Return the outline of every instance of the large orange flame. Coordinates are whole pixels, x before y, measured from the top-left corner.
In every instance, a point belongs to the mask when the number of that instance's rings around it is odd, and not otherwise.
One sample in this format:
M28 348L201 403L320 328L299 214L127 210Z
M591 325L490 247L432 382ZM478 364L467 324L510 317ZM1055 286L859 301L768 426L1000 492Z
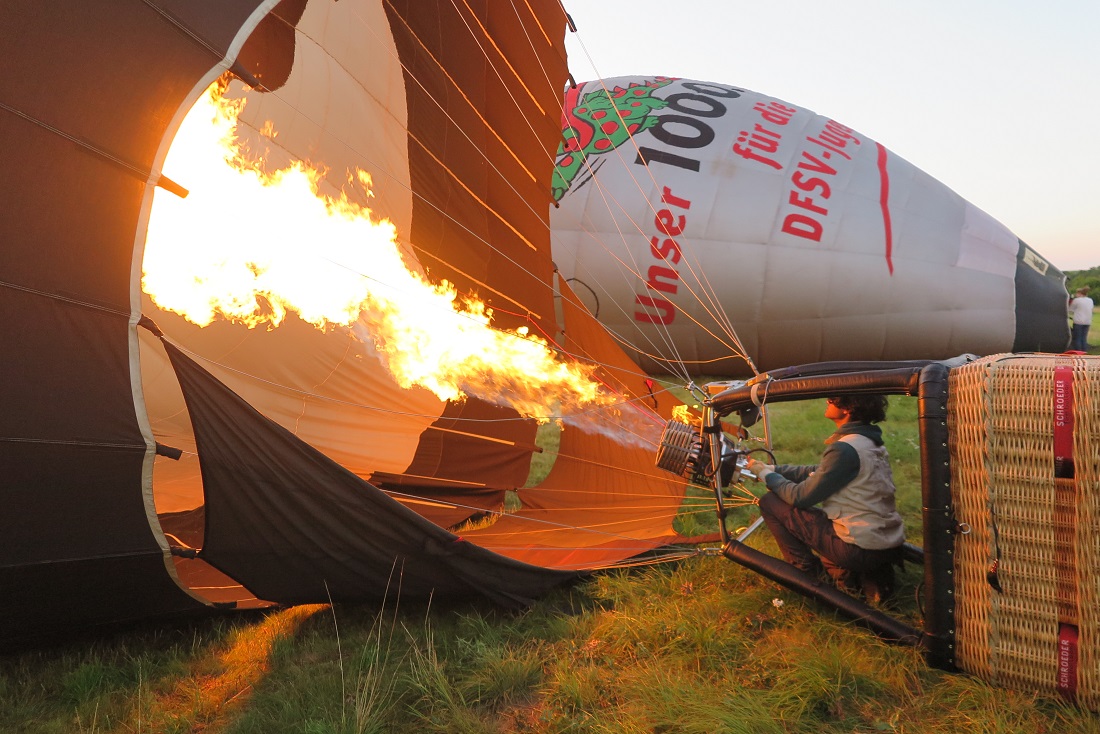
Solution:
M506 332L491 327L492 311L479 301L461 297L449 283L434 284L407 268L400 254L395 226L342 194L336 199L319 194L320 173L299 162L270 174L244 159L235 142L235 126L245 100L225 100L213 86L188 114L174 140L163 171L191 191L185 199L156 192L145 249L143 287L156 304L204 327L219 317L249 326L277 327L291 312L322 329L350 327L359 337L370 340L399 385L426 387L443 400L460 400L467 394L510 404L524 415L542 418L585 405L610 402L585 367L562 361L547 342L520 331ZM360 170L349 173L349 184L369 195L370 177ZM278 134L267 125L264 135Z

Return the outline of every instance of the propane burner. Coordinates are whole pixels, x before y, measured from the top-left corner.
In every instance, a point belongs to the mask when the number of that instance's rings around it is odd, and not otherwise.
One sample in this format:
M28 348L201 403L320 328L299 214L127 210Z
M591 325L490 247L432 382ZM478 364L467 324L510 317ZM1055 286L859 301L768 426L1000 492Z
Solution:
M700 462L704 446L701 432L693 426L672 419L667 424L662 434L656 457L656 465L663 470L689 479L703 469Z

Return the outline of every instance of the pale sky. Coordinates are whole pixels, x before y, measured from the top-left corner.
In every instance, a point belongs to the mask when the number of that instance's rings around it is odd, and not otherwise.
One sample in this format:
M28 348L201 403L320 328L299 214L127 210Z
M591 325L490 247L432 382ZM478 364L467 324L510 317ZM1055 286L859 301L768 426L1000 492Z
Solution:
M824 114L878 142L936 178L997 219L1063 271L1100 266L1100 3L1095 0L922 0L908 4L889 0L766 0L562 0L577 26L577 34L566 31L570 70L577 82L623 75L667 75L740 86Z

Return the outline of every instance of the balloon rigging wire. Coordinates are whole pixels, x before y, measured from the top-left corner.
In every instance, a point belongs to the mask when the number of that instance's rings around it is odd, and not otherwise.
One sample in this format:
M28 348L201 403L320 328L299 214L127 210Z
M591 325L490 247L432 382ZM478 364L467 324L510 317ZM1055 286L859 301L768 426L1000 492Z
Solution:
M520 26L521 27L541 71L543 78L552 86L547 69L543 62L543 54L535 47L535 43L528 31L528 25L523 19L515 2L511 2L510 5ZM542 35L548 48L556 53L557 58L563 68L567 69L568 63L566 55L559 53L553 41L543 25L541 20L530 5L529 0L523 0L524 4ZM571 25L571 20L568 14L560 4L559 0L559 6L566 21ZM564 43L561 50L564 51Z
M674 357L655 357L658 361L666 362L671 369L687 380L690 374L684 367L687 362L679 353L679 348L666 325L660 322L652 322L667 347L674 353ZM606 252L618 262L632 275L640 281L646 280L641 274L636 262L632 265L625 262L609 248L596 232L585 229L586 233L603 247ZM735 356L745 358L737 346L729 344L691 314L682 310L682 313L705 333L732 351ZM651 355L626 338L616 334L618 340L632 349L642 354ZM613 306L617 308L619 312L625 316L628 312L614 299L610 299ZM630 284L636 282L625 273L621 274L625 283ZM653 346L657 346L652 339L647 337L647 341ZM686 284L691 294L698 299L692 291L690 285ZM625 241L625 237L620 230L619 238ZM641 227L635 223L635 227L642 233ZM632 261L635 255L629 253ZM681 369L675 370L678 365Z
M721 343L747 362L755 374L756 369L743 347L729 319L717 298L714 289L706 279L697 273L690 260L684 260L690 272L707 297L706 301L698 294L689 282L682 281L691 295L733 341L734 345L725 344L723 340L714 334L691 315L684 312L693 322ZM617 106L612 105L621 125L638 154L638 158L642 163L653 185L659 190L661 189L648 163L642 155L634 135L630 131ZM579 151L583 164L590 173L590 180L595 180L603 198L608 212L613 212L607 201L608 195L600 185L591 166L590 159L583 151ZM643 190L639 182L630 169L626 167L627 174L635 184L638 191L649 206L650 210L656 218L657 214L655 207ZM619 209L634 226L638 233L644 237L644 230L626 211L620 202L612 194L610 198L617 204ZM601 243L605 250L625 266L622 260L615 255L599 237L589 230L584 230L595 240ZM577 34L578 42L588 58L594 70L596 66L586 46ZM636 261L634 261L634 268L627 268L640 280L645 281L641 274ZM607 97L611 99L611 93L603 79L597 79ZM661 331L661 326L668 326L663 323L659 326L655 324L657 331ZM663 255L662 260L668 263L668 255ZM618 229L618 221L617 217L612 218ZM618 235L625 241L621 229ZM676 359L679 363L683 365L683 359ZM696 266L703 270L696 259ZM679 251L685 252L682 246ZM695 255L693 251L691 255L694 259ZM672 341L670 337L665 341ZM633 252L630 257L633 261ZM684 375L688 374L685 368Z
M607 193L600 185L598 179L595 178L595 171L587 156L582 156L582 162L589 175L579 186L590 181L595 181L597 186L605 200L605 206L606 204ZM560 107L562 114L561 119L565 119L565 112L564 100L559 91L552 82L546 72L545 68L540 62L540 68L543 70L544 78L548 86L561 102ZM663 341L665 342L665 346L672 350L674 354L678 354L678 348L674 340L666 333L662 333ZM633 268L623 263L624 267L640 279L644 280L641 276L638 270L638 264L635 260ZM540 58L538 51L531 40L529 35L527 35L528 43L536 59ZM622 315L626 316L626 311L622 306L613 299L611 301L613 307L617 309ZM552 166L556 167L556 155L549 155L550 162ZM606 245L607 244L600 243L606 252L619 259L618 257L614 255ZM552 241L556 239L556 236L552 228L549 231L550 237ZM620 273L620 278L621 276L628 285L632 282L628 280L625 274ZM639 225L631 220L637 230L641 233L641 229ZM570 18L570 27L576 30ZM620 229L620 238L623 238L622 233ZM618 226L618 221L615 220L617 228ZM525 27L521 20L521 26ZM633 261L633 253L630 253ZM565 13L565 14L568 19L568 13ZM562 7L563 12L565 12L564 7ZM517 17L518 19L518 11L516 11ZM659 328L658 330L659 334L661 331ZM491 65L491 60L488 61ZM556 201L554 206L557 206Z
M756 374L755 367L745 351L728 316L706 274L695 252L690 247L685 249L681 244L679 251L686 255L685 264L706 298L706 302L695 292L690 283L683 281L694 299L737 346L731 348L707 329L703 328L709 334L746 360ZM655 189L662 190L647 159L642 154L635 136L626 125L619 108L615 106L616 115L628 134L628 139ZM634 182L638 191L646 200L654 217L658 216L655 207L645 195L640 184L630 168L626 168L627 173ZM607 88L606 81L600 76L599 83L606 95L610 98L610 92ZM662 253L662 261L668 263L668 256ZM697 320L692 321L701 326ZM696 262L693 268L692 259Z
M493 60L485 50L480 41L473 32L473 30L465 20L463 17L464 24L465 22L467 26L467 29L470 33L479 47L482 51L484 57L489 65L493 70L498 78L501 82L505 89L508 90L508 93L517 109L520 109L520 105L513 95L512 95L508 85L504 80L500 72L497 68ZM529 35L527 35L528 44L531 46L532 51L535 55L536 58L538 58L538 51L534 47ZM530 121L524 116L525 121L527 122L530 128ZM528 91L530 93L527 87L523 85L525 91ZM552 164L554 161L553 156L550 156ZM553 240L553 233L551 229L550 235ZM675 349L675 344L671 342L671 346ZM509 70L514 71L514 70L509 64ZM546 70L542 67L540 62L540 68L543 68L544 74ZM555 92L560 99L560 93ZM466 5L468 11L470 6ZM452 0L452 5L454 5L454 0ZM521 26L525 25L521 21ZM547 76L547 81L549 84L549 79ZM504 63L507 63L506 58ZM533 126L532 128L531 128L534 133ZM455 7L457 11L457 6L455 6ZM518 17L518 11L517 13L517 19ZM484 30L483 26L482 28L483 32ZM587 166L587 159L586 161L585 161ZM636 222L635 224L636 228L637 226ZM462 1L466 4L464 0ZM461 16L461 13L458 14ZM621 309L621 305L619 308Z
M537 323L530 321L532 328L536 329L548 343L553 345L559 352L572 358L577 364L586 365L598 365L610 371L615 370L617 366L599 362L586 353L583 358L566 350L563 345ZM649 409L647 405L635 403L635 407L644 408L642 412L656 423L663 426L666 420L655 411ZM614 387L605 380L592 375L592 379L597 381L606 388L608 392L614 395L627 395L625 386L618 388Z
M639 265L632 250L626 249L631 262L627 263L611 249L605 241L597 234L588 229L584 229L588 236L601 246L605 252L622 265L619 275L624 285L631 288L635 282L630 275L644 283L645 279L641 274ZM585 155L581 155L582 164L589 175L581 185L592 183L603 200L604 206L609 213L613 211L608 199L612 200L625 215L625 208L605 188L596 176L596 169L602 161L597 161L596 165ZM678 346L665 325L661 324L656 326L655 332L660 338L666 348L673 352L675 358L670 362L681 363ZM617 217L611 217L618 234L618 239L625 242L626 238ZM612 306L623 316L627 316L627 311L617 299L609 299ZM643 233L642 227L627 213L626 218L639 234ZM650 336L644 336L653 348L658 346ZM622 341L634 349L633 344L627 340ZM598 278L592 277L593 282L599 282ZM687 378L686 369L681 376ZM552 239L556 236L551 229ZM563 118L565 112L563 100Z
M84 300L65 295L40 290L6 281L0 280L0 286L14 290L35 295L89 309L128 320L131 315L130 311Z
M441 217L449 221L494 252L547 288L552 287L542 281L541 277L532 272L506 252L497 247L480 235L469 228L466 224L444 210L437 204L409 186L385 166L378 163L368 155L339 135L333 135L335 139L370 165L372 174L381 173L397 185L409 192L414 198L435 210ZM542 217L485 153L480 144L473 140L466 131L401 60L396 54L390 53L391 57L399 64L408 77L418 85L426 98L432 101L457 130L482 157L487 165L499 176L502 183L509 188L536 218L542 221ZM298 110L303 118L319 126L321 122L302 110ZM483 121L486 130L492 129L480 114L478 110L470 104L471 111ZM462 272L443 258L433 253L429 253L436 259L457 271ZM318 45L317 41L294 26L294 31ZM385 45L370 25L363 23L381 44ZM442 64L425 49L425 53L442 69ZM409 247L421 252L427 252L414 243L409 243ZM410 28L409 33L423 48L423 44ZM279 91L268 92L279 99L283 99ZM459 88L458 92L469 102L468 98Z
M590 490L559 487L544 487L539 485L528 487L522 487L514 490L519 496L543 493L557 495L584 495L589 497L593 494ZM636 470L631 470L625 467L613 466L562 454L561 458L567 461L592 464L600 468L612 469L625 474L634 474L644 478L654 478L655 475ZM695 506L713 508L714 504L713 497L697 497L685 496L682 500L677 499L676 506L686 503ZM656 495L652 492L642 492L616 492L615 497L621 497L652 498ZM710 487L692 482L688 482L686 486L691 489L712 492ZM544 511L561 510L569 511L575 508L571 506L567 508L538 508ZM666 482L674 482L678 480L670 474ZM675 499L675 495L669 494L668 498ZM664 507L669 505L660 505Z
M531 101L544 117L548 113L539 102L537 97L509 61L507 56L493 40L491 35L478 18L466 0L461 0L470 16L474 19L486 40L498 54L519 85L527 94ZM465 17L459 10L455 0L451 0L452 5L465 24L471 36L482 52L483 57L489 62L501 83L507 89L508 85L498 70L476 34ZM516 107L520 109L520 104L512 97ZM524 25L517 13L521 26ZM531 44L530 37L527 36L528 43Z
M262 383L270 384L284 389L323 401L363 408L379 412L418 417L435 417L411 413L391 410L365 405L317 394L275 383L226 365L215 362L179 345L175 345L179 350L191 356L216 365L226 370ZM551 452L554 456L570 461L589 464L599 468L612 470L619 473L637 474L644 477L651 477L655 475L619 465L594 461L586 458L574 456L560 452ZM545 488L546 492L567 493L581 493L583 490L556 489ZM541 489L537 486L517 490L527 494L538 493ZM453 502L455 507L485 511L481 508L474 508ZM402 496L417 497L415 495L384 490L388 493ZM465 419L474 422L493 422L497 419ZM626 493L620 496L652 496L652 493L648 494L639 493L635 494ZM684 498L669 506L681 507L688 498ZM658 513L652 519L660 518L666 513ZM584 526L567 526L583 530ZM709 512L709 502L704 510L698 510ZM689 506L705 506L700 504L693 504ZM571 508L560 508L565 511ZM193 452L184 452L190 454Z
M461 132L467 139L472 144L474 144L472 140L462 127L457 122L435 98L429 93L427 89L411 72L411 70L406 67L402 63L402 66L408 74L410 78L414 79L421 88L426 96L433 101L436 105L448 118L454 124L455 128ZM448 215L440 210L441 215L445 216L453 221L459 226L466 230L470 235L484 243L490 249L496 252L501 255L521 269L534 277L528 270L517 263L509 256L488 242L482 237L476 233L472 232L468 227L454 219L452 216ZM513 192L519 196L519 192L515 190L504 175L497 169L495 165L481 149L479 146L475 146L485 160L488 165L496 172L507 185L512 188ZM482 52L485 57L488 64L493 67L495 74L496 72L497 77L505 87L507 89L507 84L505 84L503 79L500 73L496 68L491 58L489 58L487 53L485 53L485 50L476 37L472 38L479 44L479 48L481 48ZM457 84L455 84L453 80L451 80L452 84L456 87L470 106L473 112L479 116L485 124L486 129L492 131L492 127L488 125L477 109L473 107L472 103L469 102L469 98L463 93L461 89L458 89ZM442 70L443 68L439 61L435 57L430 55L430 52L428 52L423 43L410 28L406 24L406 27L409 32L416 40L425 51L435 62L437 66ZM340 142L350 149L353 150L365 160L371 163L372 166L375 166L374 162L369 158L371 157L365 155L354 146L350 145L347 141L341 138ZM377 168L387 175L393 180L404 185L399 179L383 167ZM438 210L438 208L432 202L428 201L416 192L412 191L410 187L405 187L418 198L424 201ZM295 27L295 32L301 34L303 37L308 38L316 45L317 41L299 29ZM457 270L454 266L447 263L445 259L435 255L432 253L428 253L433 255L437 259L447 264L448 266ZM534 49L533 44L530 39L530 37L528 34L528 43L532 46L532 50L536 53L536 58L538 58L538 54L537 49ZM701 302L697 294L695 294L689 284L688 289L696 299L696 300ZM531 129L533 134L534 134L533 126L532 128L530 122L524 115L521 115L528 124L529 129ZM471 29L469 25L464 19L468 31L472 37L474 36L472 27ZM670 360L683 365L685 361L683 360L678 357L674 360ZM509 91L509 94L512 98L514 104L518 110L519 105L514 96L512 96ZM699 322L692 318L692 319L696 324L705 329ZM748 361L747 356L743 354L743 348L740 355ZM635 270L634 273L637 277L641 278L640 274ZM418 251L425 252L418 247L414 245L411 246L415 247ZM534 214L538 215L530 206L528 202L528 206ZM587 54L588 52L582 41L582 46ZM640 231L642 230L638 227L637 223L634 223L636 228ZM674 342L672 342L668 339L665 340L671 343L674 347ZM638 372L639 376L644 376L644 373ZM274 96L279 96L278 92L274 92ZM733 347L729 347L734 351L737 351L737 349ZM521 195L520 199L526 202L526 198L525 200ZM586 166L589 165L587 159L585 160ZM685 379L687 377L687 373L685 371L684 375ZM536 278L537 281L541 282L541 278ZM667 360L659 359L659 361L671 361ZM309 115L304 115L308 119L309 119ZM456 13L458 9L455 5ZM370 28L369 23L366 27ZM454 4L454 0L452 0L452 5ZM590 61L592 57L589 55ZM400 62L400 58L396 59ZM544 74L546 70L543 68ZM550 80L547 78L548 84ZM455 175L452 171L451 175ZM551 235L553 238L553 234L551 231ZM503 222L504 221L502 216L501 218ZM501 216L498 214L496 215L499 217ZM749 361L750 365L751 367L751 361ZM652 174L650 174L650 175L652 179ZM635 141L635 146L637 145ZM620 209L622 208L620 204ZM285 23L285 19L283 22ZM510 224L507 226L511 226ZM647 169L648 171L648 164ZM504 223L508 224L507 222ZM689 268L690 270L690 263Z
M539 17L530 4L529 0L523 0L523 2L547 44L553 50L554 43ZM533 48L533 43L527 30L527 25L520 16L518 9L513 1L511 5L529 42ZM559 0L559 8L562 12L562 19L568 23L572 23L565 9L561 5ZM564 56L559 55L559 59L564 63L566 60ZM536 58L540 60L541 67L541 57L536 54Z
M688 290L696 300L737 345L736 351L748 364L755 375L759 373L745 350L729 318L717 297L716 292L705 275L705 270L696 259L699 270L704 274L702 280L690 262L686 262L689 271L706 294L709 301L718 313L712 312L688 284ZM660 189L647 160L643 156L633 133L631 133L617 106L613 106L620 123L627 134L654 187ZM597 68L595 62L581 36L574 28L578 43L585 54L597 77L598 82L610 100L611 93ZM640 194L649 202L636 177L626 169L630 177L634 182ZM656 216L655 207L650 202L650 208ZM586 167L588 158L586 154L584 160ZM692 257L697 257L697 253L691 252ZM662 258L667 261L667 256Z
M635 281L627 275L632 275L640 281L645 281L633 252L627 248L632 263L626 262L614 252L598 234L586 228L585 233L602 247L604 251L622 265L625 272L619 271L625 285L631 286ZM677 373L685 380L689 379L689 372L684 368L685 362L679 353L679 348L665 324L655 324L655 330L665 345L675 355L671 358L658 358L658 361L666 362L670 369ZM595 170L586 155L581 162L591 174L585 183L592 181L603 198L608 212L613 210L607 200L609 196L638 232L644 236L642 228L625 210L621 203L602 186L595 174ZM722 339L689 313L684 312L688 319L709 335L736 353L737 347L724 343ZM640 353L646 353L628 339L617 334L613 334L619 342ZM611 305L626 317L627 312L616 299L610 299ZM619 238L625 242L626 237L619 225L618 217L611 217L619 234ZM651 345L656 347L652 337L644 336ZM614 333L609 327L605 326L609 333ZM687 289L694 295L689 284ZM682 368L678 373L676 366ZM600 280L593 277L594 282Z
M528 322L544 336L544 340L553 346L561 354L579 364L610 369L622 369L615 365L594 359L586 355L581 355L566 349L554 339L538 324L533 321ZM416 295L408 291L330 258L318 255L317 257L359 276L406 296ZM499 329L489 324L487 328L516 339L534 343L538 343L534 337L522 335L514 331ZM467 313L448 309L446 313L455 315L478 324L484 323ZM605 383L600 383L605 385L612 394L620 394L620 390L615 389ZM568 413L571 416L584 414L590 411L576 411ZM531 416L537 419L550 419L556 416ZM308 395L312 393L287 386L287 389L299 391ZM484 419L498 422L517 419ZM501 309L493 309L514 315L521 315ZM207 360L213 363L228 368L212 359ZM635 401L631 399L617 404L618 405ZM631 373L643 377L645 373Z
M508 92L509 96L512 100L513 104L517 109L521 109L519 104L514 95L512 95L507 84L504 80L502 75L496 66L492 58L489 57L484 48L476 37L476 34L474 34L473 29L468 25L470 24L464 20L464 23L467 27L467 29L473 39L479 46L485 59L488 64L493 70L497 77L497 78ZM427 96L433 100L436 104L459 130L463 130L458 124L443 107L438 101L434 99L425 87L422 84L421 87ZM482 156L486 161L488 165L494 169L499 175L501 175L502 179L504 178L503 174L499 171L485 153L479 149ZM537 135L534 130L534 129L531 125L530 120L524 115L520 115L528 125L528 128L531 129L532 133ZM669 338L666 338L666 342L675 350L675 342ZM529 36L527 36L528 42L532 47L532 51L537 55L538 55L537 49L534 48ZM485 244L495 251L499 253L500 252L497 248L493 247L490 243L486 242ZM431 58L436 62L436 65L442 68L442 66L437 59L436 60L433 55ZM632 221L638 231L641 232L641 228L637 223ZM641 277L636 268L633 272L637 277L641 278ZM696 323L701 327L705 329L705 327L693 318L689 316ZM415 33L410 29L406 26L410 33L415 37ZM420 43L421 47L424 48L424 44L417 38L418 43ZM586 157L585 164L587 167L589 164ZM736 351L736 347L729 347L733 350ZM697 295L693 294L697 300L699 300ZM415 80L415 78L410 71L410 76L412 76ZM425 47L425 52L430 54ZM447 262L442 258L438 258L445 262ZM410 70L406 68L405 71L409 72ZM553 237L553 233L551 230L551 237ZM691 290L690 285L688 287L689 291ZM454 5L454 0L452 0L452 5ZM465 131L462 131L464 135L466 135ZM459 9L455 6L456 11ZM419 80L417 80L417 83L420 84ZM547 81L549 84L549 80L547 77ZM480 119L484 121L484 117ZM553 160L553 156L551 156L551 160ZM464 99L469 99L464 96ZM470 137L467 135L467 140ZM555 90L555 94L559 94L556 92ZM458 14L461 16L461 13ZM513 191L515 191L514 189L513 187ZM620 208L622 208L621 206L620 204ZM605 245L605 249L607 249L606 247ZM635 266L637 265L635 262ZM685 375L686 378L686 372ZM526 91L526 86L525 89ZM480 113L479 116L480 117ZM517 193L518 196L518 192ZM708 331L709 334L709 330Z
M631 288L635 282L631 275L641 281L645 281L640 271L640 267L632 250L627 249L627 254L632 262L628 263L615 253L599 235L586 229L585 232L602 247L604 251L624 267L617 272L624 285ZM592 164L585 155L581 161L590 174L589 181L595 186L601 197L608 212L613 211L608 201L609 194L596 177L592 168ZM664 324L659 324L655 330L665 347L679 357L679 349L670 332ZM616 299L609 299L612 306L622 315L627 316L626 308ZM621 228L618 218L611 217L620 239L625 242L626 237ZM643 229L628 214L627 219L641 235ZM654 347L658 346L651 337L646 336L647 341ZM592 277L593 282L598 282L598 278ZM683 376L686 378L686 370Z
M284 391L320 401L377 412L410 417L439 419L439 415L395 410L356 402L309 391L265 378L210 358L189 349L173 341L173 345L182 352L192 357L252 381L280 389ZM638 405L642 409L649 411L643 400L648 399L648 395L631 397L610 404L570 412L561 416L562 419L588 415L612 408ZM521 416L513 418L459 418L454 420L471 423L504 423L529 420L548 421L559 419L557 415L547 416ZM671 392L667 389L658 392Z
M436 67L467 104L470 110L483 124L484 129L490 133L512 157L532 182L538 183L538 177L529 170L523 160L500 135L498 131L493 127L457 82L449 73L445 65L439 61L432 52L400 14L397 14L409 36L416 41L421 51L434 62ZM461 130L459 125L439 102L433 98L427 88L417 79L417 83L425 94L431 99L457 128ZM477 43L486 61L492 66L491 61L467 22L463 19L472 39ZM509 95L517 109L521 109L519 103L509 91ZM413 72L402 64L402 68L414 79ZM487 158L478 146L467 136L468 141L475 145L483 157ZM461 18L462 14L452 0L452 6ZM532 134L537 141L538 136L534 128L529 125ZM498 73L497 78L507 90L507 85ZM536 106L545 116L545 111L535 102ZM522 86L522 80L516 75L517 80ZM373 31L371 24L365 24L369 28ZM507 181L506 177L501 174L501 178ZM400 57L395 57L396 61L400 62ZM494 168L498 174L501 172ZM387 0L387 4L393 6ZM530 91L525 88L529 95Z
M486 532L482 529L469 533L468 537L476 538L491 537L506 537L527 533L563 531L580 531L617 540L639 541L639 538L598 528L622 524L636 521L634 517L624 520L614 520L582 526L578 526L542 518L531 517L502 510L494 510L460 503L446 502L444 503L457 509L465 509L487 514L500 518L505 518L548 527L519 532L497 533ZM399 501L403 498L410 500L420 500L424 499L414 494L378 489ZM585 550L585 547L560 547L564 550ZM482 547L493 548L489 543ZM595 507L589 509L607 509L602 507ZM660 518L664 512L653 517Z
M402 65L406 72L409 72L409 76L414 79L421 88L427 97L433 101L436 105L451 121L455 126L467 139L472 144L474 144L472 140L462 127L457 122L446 110L428 91L413 74L412 75L410 70ZM498 248L494 247L491 243L487 242L486 240L475 233L469 230L469 228L464 225L456 220L452 217L440 211L441 214L447 217L464 229L471 235L482 242L491 249L504 257L521 269L534 277L526 268L524 268L517 263L509 256L504 253ZM511 187L511 185L503 174L488 157L480 147L477 147L482 156L486 161L489 166L498 174L505 183ZM505 84L503 79L500 73L496 68L494 64L492 59L488 57L483 46L481 46L480 42L475 36L474 40L479 44L479 48L481 48L483 54L486 58L487 63L492 67L496 73L497 77L505 87L507 90L507 85ZM351 145L345 140L341 139L341 141L344 145L350 149L354 150L364 159L371 163L372 167L375 165L369 156L363 155L358 149ZM468 103L473 111L480 117L485 124L486 129L493 130L487 123L477 110L473 107L472 103L469 103L469 99L459 88L458 92L462 93L463 97ZM410 34L415 38L422 48L424 48L425 52L430 54L424 46L424 45L412 30L412 29L405 25ZM436 259L440 260L446 264L450 267L457 270L454 266L447 262L446 259L438 256L433 253L429 253ZM389 171L383 167L379 169L393 180L398 181L397 177L393 176ZM317 43L316 39L312 39L309 35L304 33L299 29L295 28L296 32L311 40L312 42ZM528 126L532 131L534 135L534 131L530 124L530 120L528 120L525 115L521 115L528 124ZM466 24L468 32L473 36L473 30L464 19L464 23ZM519 105L514 96L512 96L509 91L509 94L512 98L514 105L519 109ZM670 338L666 337L665 341L674 347L676 345ZM438 67L442 69L442 66L438 60L431 56L431 57ZM692 317L689 316L696 324L705 329L705 327ZM680 364L684 364L683 360L677 357L674 361ZM634 269L634 273L637 277L641 278L640 274ZM419 251L425 252L415 245L411 245ZM513 192L519 196L519 192L512 187ZM641 228L634 222L636 228L641 232ZM423 197L419 196L416 192L411 192L416 195L424 201ZM699 300L697 295L692 291L694 297ZM535 51L537 56L537 49L534 49L532 43L532 50ZM644 373L638 372L639 376L644 376ZM528 41L530 45L531 43L530 38L528 35ZM426 202L434 207L435 205L430 202ZM686 371L683 375L686 379L687 375ZM541 278L536 278L537 281L541 282ZM586 159L586 166L590 165ZM526 200L521 196L519 197L526 202ZM532 207L531 211L537 214ZM737 350L733 347L729 347L735 351ZM273 93L278 97L278 92ZM454 177L455 174L452 171L451 173ZM689 291L691 291L690 284L689 286ZM498 218L501 215L497 214ZM552 231L550 236L553 236ZM453 85L455 83L451 80ZM457 84L455 84L456 88L457 90ZM456 5L455 9L458 10ZM452 6L454 1L452 0ZM530 207L529 203L528 205L529 209ZM620 209L622 208L620 204ZM501 217L501 218L503 222L503 218Z
M734 345L726 344L722 338L715 334L706 326L689 313L682 311L690 320L706 333L738 355L750 362L730 323L727 327L716 313L715 315L695 291L689 282L682 281L691 295L715 321L733 339ZM612 214L613 210L607 198L614 202L618 209L633 226L636 231L644 238L644 231L640 224L628 213L620 201L603 187L596 174L596 170L598 166L594 166L589 156L581 153L582 163L589 175L581 185L590 182L594 183L604 201L605 209ZM583 231L592 239L601 245L606 253L610 255L623 266L626 270L640 281L647 282L646 278L640 273L641 269L630 248L625 248L631 257L631 266L624 262L621 257L615 254L597 233L590 229L584 227ZM663 358L659 360L669 363L669 367L676 372L673 362L678 363L682 369L685 380L688 375L684 360L680 354L678 347L669 330L664 322L654 323L657 332L661 333L665 344L670 348L674 355L673 359ZM654 206L645 195L637 179L628 167L625 170L648 205L651 212L657 217L657 213ZM637 144L634 134L630 132L616 107L616 113L629 138L637 150ZM646 160L639 153L639 158L643 163L655 187L659 187ZM619 239L625 243L625 236L619 225L619 218L612 216L613 221L619 234ZM702 288L712 303L714 299L713 289L708 284ZM685 261L689 270L699 284L699 278L692 266L690 261ZM626 312L616 300L612 298L612 302L625 317ZM623 341L636 351L643 351L628 340ZM668 263L668 256L662 254L661 261ZM605 84L601 80L605 93L610 96ZM680 245L680 252L685 254L685 249ZM633 282L627 279L628 284Z
M665 516L669 510L681 508L691 508L691 514L712 511L714 506L713 498L709 502L702 498L698 498L695 502L670 501L666 502L647 502L633 505L619 504L612 506L607 504L573 505L566 507L526 507L525 509L541 514L587 512L614 510L619 511L642 510L651 510L655 512L652 518L640 518L644 519L658 519ZM616 496L646 498L652 498L653 495L636 493ZM526 519L524 515L503 511L501 515L522 519ZM452 504L432 498L432 501L447 504ZM575 526L565 524L563 526L571 528ZM629 521L636 519L632 514ZM677 498L669 496L669 501ZM623 522L623 520L616 520L612 522ZM459 508L465 505L454 505ZM749 501L743 504L753 504Z
M365 405L354 403L350 401L341 400L337 398L333 398L315 393L291 387L287 385L282 385L247 373L229 366L215 362L184 348L180 347L182 351L189 354L194 357L198 358L211 363L217 364L224 369L252 379L261 382L308 397L315 399L323 400L377 411L386 413L411 416L419 416L419 414L408 412L385 409L374 406ZM432 202L428 200L420 193L412 190L411 187L406 187L417 199L423 201L439 211L443 216L452 221L457 225L468 232L474 238L481 241L490 249L496 252L525 272L531 273L530 272L505 253L494 246L479 235L471 230L452 216L439 209L439 207ZM454 125L457 130L461 131L473 145L473 142L465 131L447 112L432 95L428 93L426 89L424 89L426 97L427 96L440 107ZM361 158L373 164L369 156L365 155L354 146L350 145L346 140L340 139L340 142L350 149L355 151ZM482 150L482 154L485 158L487 162L508 186L511 186L507 179L488 158ZM516 418L514 419L460 419L469 422L495 422L507 420L527 420L523 418ZM393 180L398 182L399 184L404 185L399 179L383 167L379 167L377 170L388 176ZM640 403L640 398L636 400L635 399L623 401L623 404L633 403L637 402L645 408L644 404ZM603 467L618 470L622 469L609 464L603 464ZM511 226L505 219L503 216L493 211L506 225ZM497 71L492 61L486 53L486 59L490 66L494 66L494 71ZM524 197L520 196L520 199L524 201L532 211L537 214ZM442 167L454 176L456 181L459 180L455 174L441 164ZM628 536L618 536L624 539L635 539ZM524 118L530 128L530 121L524 115ZM520 194L512 186L512 190L518 195ZM486 123L485 127L491 130L491 126ZM423 86L418 79L416 81L423 89ZM580 527L575 529L588 530L587 528ZM469 27L467 22L467 26L473 36L473 31ZM410 78L416 79L414 78L416 77L409 73ZM644 373L638 372L639 376L644 376ZM296 27L295 32L302 33ZM431 416L422 416L425 417L438 417L433 415ZM275 96L279 96L277 92L274 92ZM515 106L519 108L518 101ZM545 221L539 216L540 221ZM416 139L414 138L410 133L410 138ZM530 44L530 37L527 38ZM609 533L602 533L609 536ZM499 79L499 70L497 73ZM515 102L514 96L512 101ZM407 67L405 71L409 71ZM572 528L576 526L568 526ZM508 88L505 83L505 88ZM371 170L373 174L375 171ZM488 207L485 208L490 211ZM481 508L474 508L479 510ZM307 34L301 34L304 36ZM308 115L305 115L308 119ZM479 146L478 149L480 151Z

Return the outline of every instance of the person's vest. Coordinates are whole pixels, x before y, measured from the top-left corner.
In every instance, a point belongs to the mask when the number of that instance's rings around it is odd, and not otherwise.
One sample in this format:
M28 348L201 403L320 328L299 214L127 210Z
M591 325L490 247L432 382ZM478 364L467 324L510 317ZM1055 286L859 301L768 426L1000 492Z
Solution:
M836 533L843 541L871 550L895 548L904 543L904 523L895 506L895 489L887 450L865 436L853 434L838 439L853 447L859 455L860 467L858 475L847 485L821 503L821 508L833 522Z

